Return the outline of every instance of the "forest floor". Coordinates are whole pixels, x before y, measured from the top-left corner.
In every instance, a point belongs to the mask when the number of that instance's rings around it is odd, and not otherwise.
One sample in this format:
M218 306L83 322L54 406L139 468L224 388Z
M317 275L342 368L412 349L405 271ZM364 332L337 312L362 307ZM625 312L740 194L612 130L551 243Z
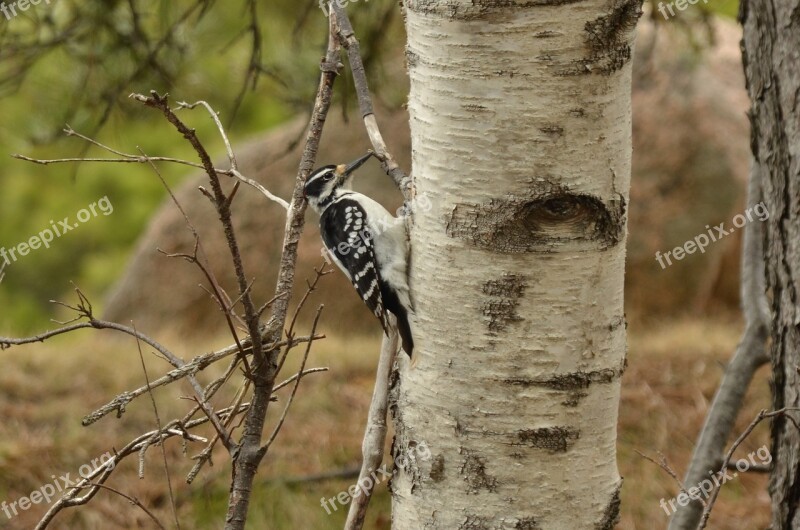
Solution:
M80 418L122 391L140 386L145 381L135 343L86 333L51 343L2 351L4 369L0 373L0 503L0 528L31 529L47 508L40 503L14 515L8 505L69 473L75 478L82 466L155 426L152 403L146 396L130 404L121 419L107 417L89 428L81 427ZM668 518L659 502L676 496L679 488L668 474L636 452L657 458L661 452L680 477L685 470L693 445L726 362L738 341L741 323L734 321L705 322L697 318L640 327L630 325L628 366L623 378L619 426L619 468L624 480L619 528L627 530L665 528ZM372 388L377 338L350 341L328 338L312 351L308 366L330 366L331 371L305 378L284 428L262 466L260 483L252 503L252 529L342 529L346 507L327 513L319 501L345 491L353 479L295 482L295 478L353 468L359 464L361 436ZM172 487L182 529L220 528L224 515L229 476L226 454L217 450L213 467L206 467L190 487L184 480L193 463L183 452L180 441L166 443ZM742 473L725 485L711 517L709 528L736 529L765 528L770 518L766 474ZM160 447L149 448L142 480L135 457L121 464L108 484L143 502L168 528L175 528ZM59 515L50 528L67 529L156 528L143 511L108 491L103 491L86 507L70 509ZM762 408L769 408L768 370L762 367L747 396L747 406L738 419L737 432L741 432ZM178 397L191 394L185 382L177 389L155 391L161 421L178 416L191 405ZM390 497L384 483L380 484L365 529L390 529ZM745 441L735 458L742 457L769 442L766 422ZM164 362L145 351L150 380L165 371ZM190 444L188 457L198 453L203 446ZM286 389L278 397L285 403ZM179 353L192 357L191 349Z

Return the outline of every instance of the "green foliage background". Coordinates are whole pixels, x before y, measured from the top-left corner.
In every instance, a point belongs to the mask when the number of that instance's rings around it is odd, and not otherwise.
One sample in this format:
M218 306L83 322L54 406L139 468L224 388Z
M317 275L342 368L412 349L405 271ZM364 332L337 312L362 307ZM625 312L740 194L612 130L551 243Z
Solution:
M315 0L242 0L223 3L211 0L103 1L60 0L49 5L41 3L9 21L0 15L0 247L14 247L49 226L107 195L115 208L112 216L99 216L53 242L50 249L39 249L11 264L0 287L0 329L17 333L41 329L55 313L49 299L63 299L75 282L97 303L123 270L135 241L166 193L149 166L133 164L36 165L10 158L12 152L40 158L110 155L96 148L84 152L85 142L62 134L64 124L122 151L194 159L192 150L157 113L127 98L131 92L170 92L173 101L206 99L220 112L234 143L277 125L297 113L309 111L327 38L327 20ZM373 87L380 87L382 50L405 44L398 6L391 0L364 0L349 7L364 50ZM697 3L666 22L655 12L654 18L667 30L695 30L711 12L735 17L737 0L711 0ZM224 152L212 120L196 110L187 117L212 153ZM262 65L262 75L243 90L253 48L252 19L257 20L262 40L254 60ZM171 186L192 172L181 166L162 164L160 169ZM144 60L166 34L171 36L149 62ZM348 80L343 78L336 97L348 97ZM70 35L63 44L57 37L67 29ZM137 7L138 19L132 16L130 6ZM106 105L114 104L104 121ZM192 15L178 23L193 8Z
M225 3L189 0L149 2L110 1L85 3L62 0L48 5L43 3L8 21L0 15L0 231L0 247L13 247L67 216L74 220L77 211L107 195L114 206L113 215L98 217L11 264L0 287L0 330L26 332L41 329L54 314L49 299L63 299L74 282L95 301L101 301L104 293L123 270L133 244L166 192L149 166L133 164L38 165L10 158L13 152L36 158L82 157L85 141L61 133L66 122L77 131L127 153L169 156L192 160L196 157L188 145L158 113L126 98L132 92L147 93L150 89L172 94L172 102L206 100L221 114L233 143L275 126L299 112L310 112L319 72L319 61L327 42L327 20L315 1L273 0L269 2L234 1ZM156 55L159 59L132 79L149 45L138 42L130 5L137 6L140 18L137 23L152 47L187 10L198 4L195 14L173 32L169 45ZM188 123L196 128L211 154L225 153L212 120L202 111L182 111ZM253 47L250 13L255 13L262 39L259 53L264 75L248 85L240 106L236 109L237 96L243 89ZM394 6L387 0L373 0L352 10L355 27L370 26ZM163 163L159 168L172 187L192 170ZM366 50L376 56L382 43L392 41L402 47L401 29L397 16L391 37L370 39L378 44ZM71 31L68 45L43 46L67 27ZM116 102L105 124L96 132L108 101ZM114 156L93 147L85 156L100 157Z

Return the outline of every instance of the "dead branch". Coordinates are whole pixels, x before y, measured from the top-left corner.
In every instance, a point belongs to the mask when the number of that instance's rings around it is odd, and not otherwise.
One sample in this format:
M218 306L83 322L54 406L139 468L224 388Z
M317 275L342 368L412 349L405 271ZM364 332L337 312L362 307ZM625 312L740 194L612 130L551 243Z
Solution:
M171 199L183 217L194 238L195 243L192 255L168 254L168 256L179 256L196 265L207 280L213 291L212 296L223 312L230 332L239 350L239 359L245 367L245 371L248 377L252 377L250 367L244 350L232 319L235 318L244 325L243 321L234 310L235 302L231 302L229 297L212 271L198 232L157 167L154 163L150 162L152 168L169 194Z
M231 166L229 171L232 176L258 190L266 197L270 200L279 204L287 211L290 205L283 199L274 195L262 185L256 181L248 178L241 174L238 170L236 159L229 140L225 132L218 114L207 102L202 100L191 104L182 101L178 103L179 108L194 109L199 105L204 107L212 117L222 137L225 144Z
M143 446L149 446L153 444L150 440L155 439L157 443L162 443L170 438L179 437L187 441L202 442L206 440L191 434L187 430L209 423L209 417L203 417L189 421L173 420L166 424L162 430L157 430L142 434L134 439L119 451L115 451L115 456L103 465L96 468L73 487L65 491L61 498L52 505L36 526L34 530L45 530L57 514L67 508L86 504L94 497L99 490L101 485L106 482L121 461L129 456L139 453ZM230 415L237 415L245 412L249 409L250 403L244 403L237 409L222 409L218 411L219 417L226 418ZM81 491L88 489L86 494L78 496Z
M201 105L211 114L225 143L231 167L228 171L215 168L208 153L193 130L185 125L169 105L167 97L152 91L148 96L133 94L133 99L160 112L191 145L199 159L199 163L168 157L150 157L143 153L137 155L125 153L67 129L66 134L84 139L87 150L93 145L113 154L113 158L70 158L39 160L19 155L21 159L41 164L92 161L114 163L176 163L203 169L209 180L209 189L200 188L216 209L224 231L239 290L235 302L224 292L206 264L201 242L190 222L186 220L196 237L194 254L175 255L196 264L209 282L210 292L225 315L236 344L224 350L199 356L187 364L165 347L134 328L94 318L89 300L77 289L79 303L75 306L64 305L78 314L76 318L57 329L24 339L0 338L0 348L42 341L80 329L108 329L127 334L151 347L174 367L169 373L152 381L145 370L145 386L122 394L84 419L87 426L114 409L120 415L131 400L148 392L153 402L157 429L136 438L116 454L110 465L90 475L69 491L47 512L36 528L45 528L62 509L88 503L100 489L111 489L104 485L117 463L128 456L138 454L141 464L149 447L161 444L165 470L169 474L163 444L171 437L208 444L190 475L189 481L209 459L216 441L222 442L232 457L232 481L225 528L232 530L244 529L255 474L268 449L280 432L303 376L325 369L304 370L312 342L319 338L315 333L319 312L310 337L296 340L294 331L297 314L293 316L286 340L282 341L294 282L298 243L303 227L306 204L302 195L304 183L314 166L322 130L331 104L333 84L340 69L337 17L331 15L327 53L321 64L321 77L291 201L287 203L239 172L233 150L217 114L208 103L180 104L179 109ZM241 182L255 187L271 200L287 208L287 219L275 297L257 310L251 296L252 283L246 275L231 217L231 205ZM154 388L172 383L186 377L194 392L194 408L181 420L174 420L162 426L152 392ZM210 400L236 370L238 361L244 362L247 374L230 407L215 411ZM276 390L293 382L293 389L284 409L266 443L261 445L268 406ZM301 342L307 343L300 371L281 385L275 385L276 378L290 349ZM203 388L195 377L198 371L236 352L241 356L231 361L223 376ZM365 117L365 123L386 167L396 175L399 170L385 146L373 118ZM189 433L188 429L206 423L213 425L217 435L210 441ZM231 192L226 194L220 181L221 174L237 178ZM240 341L232 319L242 321L249 335ZM321 268L303 299L302 306L324 272ZM273 312L266 325L261 325L260 316L267 307ZM243 420L243 430L238 444L232 436ZM244 308L243 318L233 310L238 303ZM249 403L242 403L250 390L252 395ZM380 439L385 439L385 404L383 410L384 433ZM387 384L390 365L382 379ZM205 417L192 419L201 410ZM253 365L245 364L248 355Z
M13 158L41 165L90 162L95 163L129 163L144 164L158 162L165 162L178 164L200 169L204 169L203 165L185 160L169 157L142 155L137 155L121 153L125 158L78 157L53 159L38 159L15 153L11 155ZM270 200L286 208L288 204L285 200L273 194L261 184L246 177L237 171L230 169L224 169L214 168L214 172L219 175L234 177L255 188ZM74 134L82 137L82 135Z
M398 336L395 326L390 326L390 336L384 336L376 377L374 392L368 415L367 425L362 445L362 463L358 481L360 493L352 499L345 526L345 530L360 530L363 526L367 510L375 484L370 481L363 480L380 467L383 458L387 427L387 414L388 406L389 382L395 356L398 349ZM367 488L362 484L373 484Z
M293 341L295 325L300 312L305 305L310 296L317 288L319 282L322 277L333 272L333 269L325 269L325 263L323 262L319 269L314 268L315 276L314 280L310 282L306 279L307 289L297 306L292 317L289 327L285 334L288 342L290 343ZM281 370L291 348L286 348L278 364L278 373Z
M363 121L373 147L375 155L381 162L383 169L394 181L396 185L403 195L406 202L410 202L413 198L413 183L411 179L401 168L389 151L381 133L375 116L359 44L346 11L340 2L334 1L329 2L332 18L336 18L339 30L336 35L342 46L346 49Z
M277 342L281 337L288 312L289 296L279 296L293 291L298 242L303 229L306 204L303 195L304 184L314 165L319 144L326 117L331 104L333 84L341 66L338 60L339 46L335 36L337 28L335 18L331 16L327 52L321 64L322 72L308 131L289 210L283 244L272 315L266 330L272 342ZM271 350L268 359L259 359L254 368L254 392L251 407L246 416L239 452L234 457L233 479L229 498L225 530L244 530L256 471L264 455L261 445L267 409L272 392L276 371L278 350Z
M196 357L179 368L172 370L163 376L151 382L149 387L153 389L170 384L187 376L201 371L220 360L235 354L239 351L238 346L232 345L221 350L201 355ZM146 393L148 389L146 385L133 390L125 392L117 396L113 400L92 412L81 421L84 426L90 425L110 413L116 411L118 417L124 414L126 406L133 400ZM298 337L290 343L295 345L325 338L324 334L311 337ZM273 348L289 345L288 340L268 345ZM246 353L251 352L249 340L244 340L243 346Z
M741 304L745 319L745 329L734 354L726 369L706 418L684 480L687 484L696 484L707 478L709 471L720 468L725 445L730 436L748 388L756 371L769 360L766 348L770 318L767 304L764 273L763 232L763 223L748 223L745 228L742 255L741 286ZM679 506L670 521L669 530L692 530L696 528L703 512L703 506L693 499L685 506ZM751 167L748 188L748 204L751 208L761 202L762 192L756 171Z
M80 301L74 306L61 302L52 301L74 311L78 314L75 319L86 318L88 327L96 329L105 329L114 330L132 336L154 348L160 355L177 369L185 367L185 362L155 340L133 328L112 322L96 319L93 314L92 305L86 296L76 286L75 291ZM193 372L187 372L185 376L198 398L198 402L202 410L209 418L213 426L219 431L222 436L223 443L230 452L233 448L233 443L229 436L223 430L218 418L207 402L204 391ZM79 324L73 324L35 337L20 339L12 339L0 338L0 349L14 345L19 345L42 340L78 329Z

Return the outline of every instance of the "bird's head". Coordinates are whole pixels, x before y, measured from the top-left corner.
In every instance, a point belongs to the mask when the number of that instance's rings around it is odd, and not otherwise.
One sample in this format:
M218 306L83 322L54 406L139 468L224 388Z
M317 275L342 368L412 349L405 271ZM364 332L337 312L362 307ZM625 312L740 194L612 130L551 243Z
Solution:
M346 185L353 172L366 162L374 154L371 150L367 154L348 164L332 165L323 166L311 173L306 182L304 189L304 196L315 210L319 211L320 208L325 206L335 197L336 191Z

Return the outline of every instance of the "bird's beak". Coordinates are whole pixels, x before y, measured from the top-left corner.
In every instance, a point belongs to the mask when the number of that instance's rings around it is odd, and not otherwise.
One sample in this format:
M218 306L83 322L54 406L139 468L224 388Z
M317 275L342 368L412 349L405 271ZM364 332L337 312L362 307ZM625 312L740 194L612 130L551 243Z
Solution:
M368 151L365 155L346 165L342 164L342 165L337 166L336 172L340 175L340 180L345 180L357 169L365 163L368 159L374 155L373 151Z

